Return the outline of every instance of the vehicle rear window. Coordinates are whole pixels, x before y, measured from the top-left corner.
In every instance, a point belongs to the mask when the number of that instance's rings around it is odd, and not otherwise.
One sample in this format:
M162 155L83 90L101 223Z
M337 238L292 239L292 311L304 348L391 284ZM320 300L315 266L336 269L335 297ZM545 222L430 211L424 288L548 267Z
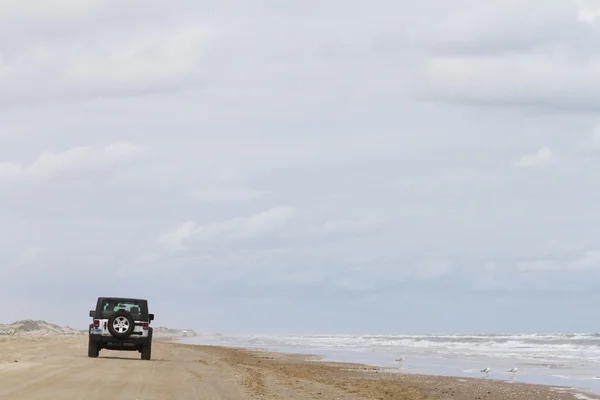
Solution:
M108 299L101 302L101 312L106 316L107 316L121 309L123 309L129 312L134 315L142 315L143 311L143 307L142 302L132 301L114 300Z

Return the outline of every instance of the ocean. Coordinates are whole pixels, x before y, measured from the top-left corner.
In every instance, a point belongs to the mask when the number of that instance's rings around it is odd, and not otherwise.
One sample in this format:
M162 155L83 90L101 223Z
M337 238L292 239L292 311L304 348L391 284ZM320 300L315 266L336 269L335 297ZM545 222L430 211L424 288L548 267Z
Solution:
M569 334L554 333L548 334L402 335L242 335L230 335L214 334L183 338L181 343L263 349L273 351L320 355L328 361L355 362L384 367L400 368L401 372L490 379L569 387L600 395L600 334L586 333L575 333ZM492 368L488 375L479 371L486 367ZM507 372L514 367L519 368L516 374ZM403 364L395 361L403 357Z

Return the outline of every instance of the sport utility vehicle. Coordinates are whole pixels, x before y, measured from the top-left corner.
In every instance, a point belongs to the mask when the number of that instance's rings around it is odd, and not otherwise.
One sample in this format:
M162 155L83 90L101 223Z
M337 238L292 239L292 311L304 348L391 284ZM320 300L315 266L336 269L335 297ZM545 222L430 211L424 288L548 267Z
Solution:
M148 302L144 299L123 298L115 297L99 297L97 301L96 309L89 312L93 322L89 327L89 334L88 357L98 357L100 349L132 351L139 351L143 360L151 360L151 352L153 329L149 326L151 321L154 320L154 315L148 313Z

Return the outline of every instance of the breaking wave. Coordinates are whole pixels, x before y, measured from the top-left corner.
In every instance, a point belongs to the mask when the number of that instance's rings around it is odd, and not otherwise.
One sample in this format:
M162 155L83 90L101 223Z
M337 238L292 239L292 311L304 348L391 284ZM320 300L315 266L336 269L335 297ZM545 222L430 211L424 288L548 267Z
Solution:
M453 356L517 358L553 362L580 360L583 363L600 363L600 334L592 333L581 333L565 334L558 333L554 334L490 334L468 335L246 335L221 337L221 341L225 341L232 345L238 344L272 347L314 347L324 349L336 349L354 351L408 351L412 353L433 354L440 356Z

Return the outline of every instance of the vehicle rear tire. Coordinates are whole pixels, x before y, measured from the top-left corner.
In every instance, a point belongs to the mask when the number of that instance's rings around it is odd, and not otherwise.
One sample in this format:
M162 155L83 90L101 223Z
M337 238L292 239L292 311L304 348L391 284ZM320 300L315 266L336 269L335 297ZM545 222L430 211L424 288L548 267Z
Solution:
M94 343L93 342L90 337L88 345L88 357L95 358L97 358L99 355L99 350L100 352L98 345Z
M141 353L141 359L144 360L150 360L151 358L151 344L143 346Z

